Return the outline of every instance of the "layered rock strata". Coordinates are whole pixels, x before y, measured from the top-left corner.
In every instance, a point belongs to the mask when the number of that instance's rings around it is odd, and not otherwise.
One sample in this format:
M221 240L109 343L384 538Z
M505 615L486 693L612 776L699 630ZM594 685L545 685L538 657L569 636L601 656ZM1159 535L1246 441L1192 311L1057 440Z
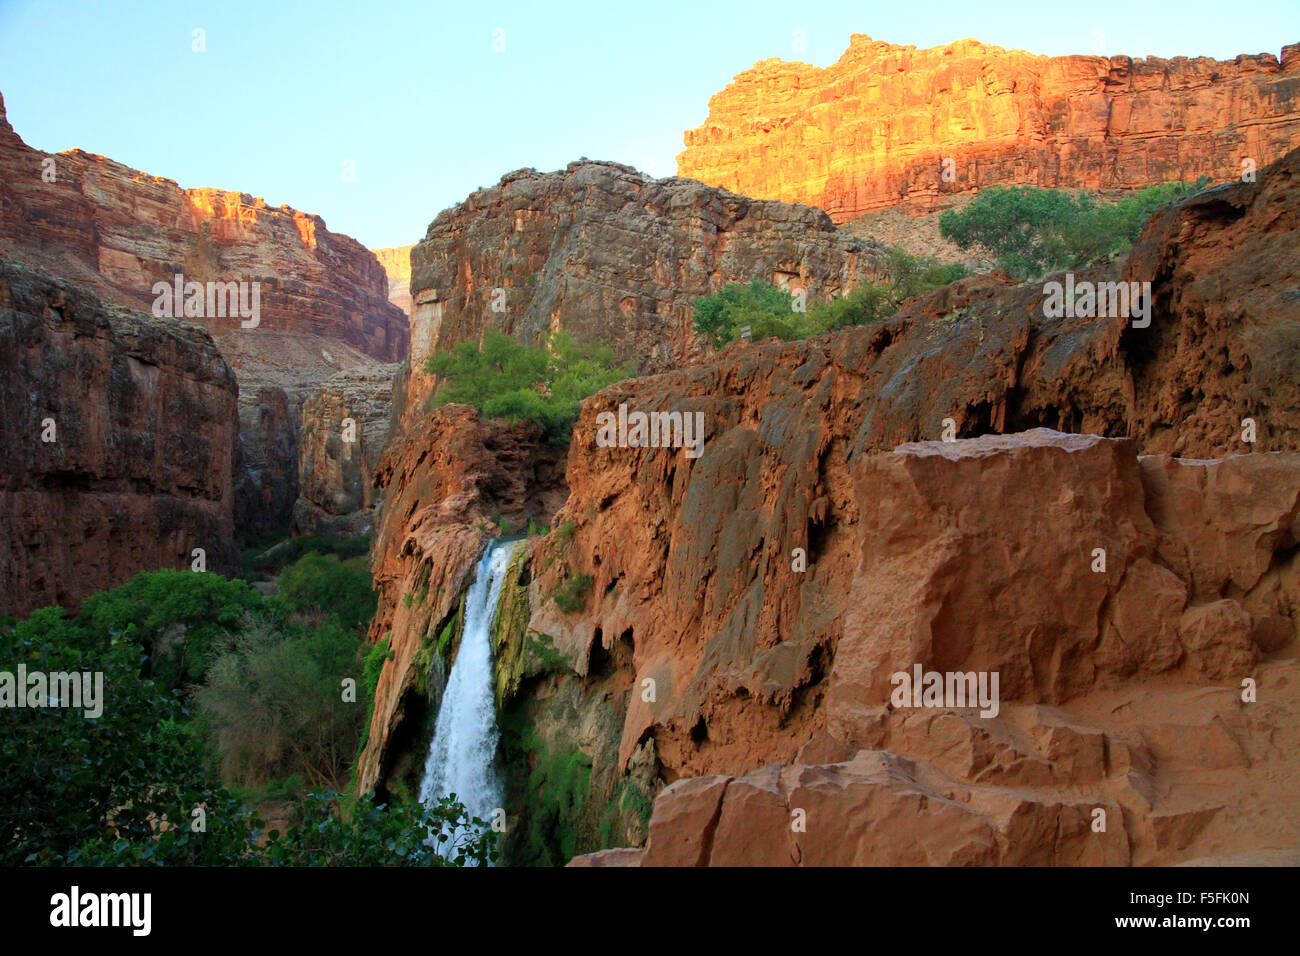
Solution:
M839 60L826 69L772 58L757 63L710 100L706 123L685 133L686 149L678 156L678 175L752 196L824 208L837 223L899 204L919 212L946 205L956 196L994 184L1027 184L1055 188L1128 189L1209 175L1216 182L1239 179L1247 169L1263 167L1300 144L1300 44L1283 47L1280 60L1270 53L1244 54L1226 62L1203 57L1042 56L966 40L928 49L884 43L858 33Z

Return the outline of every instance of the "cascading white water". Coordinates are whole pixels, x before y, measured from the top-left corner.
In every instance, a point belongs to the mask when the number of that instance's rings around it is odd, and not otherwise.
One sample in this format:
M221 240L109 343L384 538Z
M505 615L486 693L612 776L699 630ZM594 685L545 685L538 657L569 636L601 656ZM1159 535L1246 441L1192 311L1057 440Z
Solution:
M490 822L494 810L503 806L502 788L493 762L499 738L495 709L491 640L491 630L507 566L519 542L492 542L479 560L475 579L467 595L461 641L441 702L420 789L420 802L430 806L442 797L454 793L471 815Z

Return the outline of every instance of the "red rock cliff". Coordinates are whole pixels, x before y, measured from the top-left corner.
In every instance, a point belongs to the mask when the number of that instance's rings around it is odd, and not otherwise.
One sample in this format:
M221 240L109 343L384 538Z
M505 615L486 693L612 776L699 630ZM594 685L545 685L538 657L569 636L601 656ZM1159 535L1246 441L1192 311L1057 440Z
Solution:
M74 606L89 593L119 585L141 570L190 568L193 548L203 548L208 570L228 571L238 564L234 546L232 465L237 429L235 377L203 328L107 307L93 294L76 285L42 275L0 258L0 442L7 451L0 461L0 612L19 616L51 603Z
M760 201L678 179L655 180L617 163L581 161L553 173L519 170L438 215L411 253L412 337L410 396L413 403L428 394L432 379L420 370L427 355L463 340L478 340L487 327L530 341L562 328L579 340L596 339L610 343L621 361L632 361L644 372L658 371L700 357L692 322L694 300L730 282L759 278L825 298L873 275L877 244L838 232L823 212L805 207Z
M1206 175L1217 181L1240 178L1244 157L1262 167L1300 144L1300 44L1283 48L1281 62L1271 54L1241 55L1231 61L1087 56L1047 57L966 40L924 50L854 36L847 52L828 69L771 58L736 76L732 84L711 99L705 124L685 134L686 149L678 156L678 174L751 196L804 203L825 209L837 223L900 203L931 210L947 196L997 184L1031 184L1046 187L1127 189ZM943 159L953 159L952 181L943 180Z

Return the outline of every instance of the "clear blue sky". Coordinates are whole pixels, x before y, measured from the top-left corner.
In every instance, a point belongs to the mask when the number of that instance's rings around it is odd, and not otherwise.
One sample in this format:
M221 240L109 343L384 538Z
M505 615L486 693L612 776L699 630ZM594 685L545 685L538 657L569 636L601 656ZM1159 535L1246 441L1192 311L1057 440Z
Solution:
M1107 54L1232 57L1239 53L1278 52L1283 44L1300 41L1300 0L1267 0L1238 4L1197 0L1019 4L984 0L889 2L822 0L808 3L699 0L686 4L433 2L155 2L35 2L0 0L0 83L12 125L30 145L50 152L80 146L182 184L240 190L323 216L329 226L376 248L418 241L437 212L519 166L554 170L581 156L625 162L657 176L672 175L684 131L704 121L710 96L759 59L775 56L827 65L839 58L853 32L924 47L967 37L1042 54L1091 53L1102 30ZM805 31L807 53L792 54L792 30ZM206 53L192 52L193 29L205 29ZM505 52L492 52L494 29L505 30ZM342 180L345 159L355 161L355 182Z

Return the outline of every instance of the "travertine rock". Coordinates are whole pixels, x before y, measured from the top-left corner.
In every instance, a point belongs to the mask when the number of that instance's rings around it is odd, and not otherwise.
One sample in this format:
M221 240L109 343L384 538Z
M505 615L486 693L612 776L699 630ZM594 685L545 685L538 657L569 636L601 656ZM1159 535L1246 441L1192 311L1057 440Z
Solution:
M1207 175L1216 181L1239 179L1245 157L1261 168L1300 144L1300 46L1283 47L1281 63L1272 53L1244 54L1232 60L1114 56L1041 56L967 39L928 49L885 43L857 33L841 58L827 69L770 58L737 75L728 87L711 98L706 123L685 133L686 149L678 156L678 175L752 196L818 206L838 222L902 203L922 212L946 204L952 196L995 184L1027 184L1059 188L1132 188ZM946 159L952 160L948 181L944 177Z
M83 287L38 273L0 256L0 445L6 450L0 462L0 613L23 616L38 607L55 604L75 607L87 594L119 585L141 570L191 568L194 548L203 548L208 570L229 572L238 562L234 546L232 466L237 430L235 377L204 329L108 306Z

